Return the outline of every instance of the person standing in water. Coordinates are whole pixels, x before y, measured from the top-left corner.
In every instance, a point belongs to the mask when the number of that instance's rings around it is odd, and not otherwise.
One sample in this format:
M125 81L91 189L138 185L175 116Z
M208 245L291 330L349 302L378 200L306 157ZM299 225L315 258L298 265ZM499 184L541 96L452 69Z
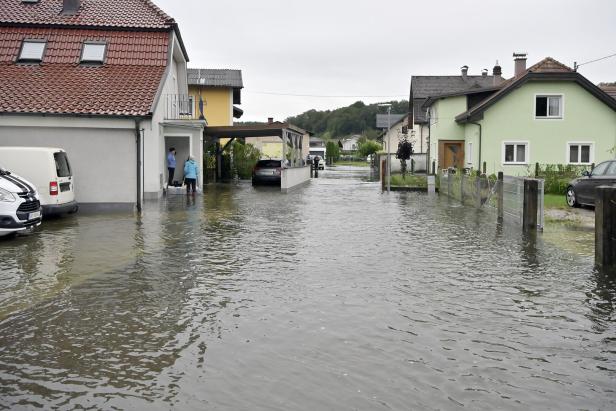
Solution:
M195 161L193 156L189 156L189 157L184 166L184 172L185 182L187 189L187 194L195 194L196 192L197 179L199 174L199 167Z
M168 186L172 186L176 167L176 160L175 156L176 152L175 148L171 147L169 150L167 157L168 179Z

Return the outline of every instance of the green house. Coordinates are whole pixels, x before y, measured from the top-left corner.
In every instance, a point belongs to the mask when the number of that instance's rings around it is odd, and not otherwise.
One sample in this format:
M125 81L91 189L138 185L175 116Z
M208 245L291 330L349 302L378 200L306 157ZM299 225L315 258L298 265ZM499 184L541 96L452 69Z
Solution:
M616 100L576 71L551 58L547 58L527 69L525 55L515 55L516 73L514 77L491 87L477 87L446 95L432 96L422 106L429 113L431 156L441 170L450 167L480 169L485 162L488 175L501 171L508 175L528 175L534 164L567 164L586 165L616 158Z

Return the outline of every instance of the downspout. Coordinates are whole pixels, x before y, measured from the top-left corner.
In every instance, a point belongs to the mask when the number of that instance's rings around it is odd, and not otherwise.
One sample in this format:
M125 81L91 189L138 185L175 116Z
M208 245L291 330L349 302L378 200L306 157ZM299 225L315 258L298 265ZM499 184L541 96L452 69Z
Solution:
M137 188L137 200L136 204L137 210L140 214L142 211L142 175L142 135L140 127L141 118L137 118L135 121L135 130L137 159L136 166Z
M483 171L482 168L482 126L480 123L474 122L468 122L471 124L477 125L479 128L479 142L478 146L479 150L478 159L478 169L481 173Z

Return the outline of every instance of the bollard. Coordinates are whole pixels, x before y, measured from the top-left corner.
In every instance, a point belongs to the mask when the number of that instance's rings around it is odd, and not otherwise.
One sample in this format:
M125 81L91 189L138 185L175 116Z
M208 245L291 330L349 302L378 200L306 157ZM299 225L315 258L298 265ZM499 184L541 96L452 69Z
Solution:
M503 171L498 173L497 190L497 214L498 222L501 223L503 222L504 214L504 175Z
M595 257L596 265L604 271L616 274L616 186L601 186L596 189L595 216Z
M538 180L534 179L524 179L524 188L523 221L523 230L526 232L532 232L537 230L538 195Z

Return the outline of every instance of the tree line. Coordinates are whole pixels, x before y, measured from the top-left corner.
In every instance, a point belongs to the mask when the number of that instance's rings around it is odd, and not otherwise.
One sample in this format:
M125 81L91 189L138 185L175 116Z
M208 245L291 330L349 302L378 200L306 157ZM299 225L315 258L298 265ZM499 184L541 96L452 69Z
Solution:
M376 126L376 115L386 113L385 109L375 104L366 105L361 100L349 106L331 110L319 111L313 109L298 115L287 118L286 121L306 130L313 132L317 136L326 139L339 139L350 135L357 134L363 135L369 139L375 139L378 134ZM392 113L404 114L408 112L409 106L408 101L402 101L392 102Z

